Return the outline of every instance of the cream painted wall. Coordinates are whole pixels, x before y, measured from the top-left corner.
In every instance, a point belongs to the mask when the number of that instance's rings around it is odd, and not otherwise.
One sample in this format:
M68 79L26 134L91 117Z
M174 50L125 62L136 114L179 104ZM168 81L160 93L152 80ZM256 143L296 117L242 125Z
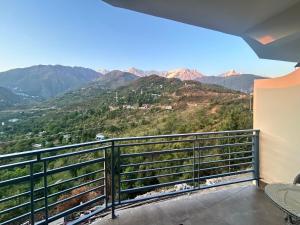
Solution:
M254 86L254 129L260 129L260 175L263 181L267 183L273 183L278 182L291 183L296 175L300 172L300 69L286 76L278 78L262 80L256 80Z

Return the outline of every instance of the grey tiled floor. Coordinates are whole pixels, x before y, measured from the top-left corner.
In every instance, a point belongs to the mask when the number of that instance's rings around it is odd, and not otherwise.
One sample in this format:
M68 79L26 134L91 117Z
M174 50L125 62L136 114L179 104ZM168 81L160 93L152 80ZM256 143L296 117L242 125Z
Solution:
M175 198L158 202L150 203L132 208L124 209L120 209L116 211L118 217L113 220L108 216L100 219L93 223L93 225L199 225L273 225L284 225L284 216L282 212L274 206L272 202L266 197L262 190L258 190L255 186L251 185L250 186L236 187L224 190L207 193L204 194L200 192L189 195L180 196Z

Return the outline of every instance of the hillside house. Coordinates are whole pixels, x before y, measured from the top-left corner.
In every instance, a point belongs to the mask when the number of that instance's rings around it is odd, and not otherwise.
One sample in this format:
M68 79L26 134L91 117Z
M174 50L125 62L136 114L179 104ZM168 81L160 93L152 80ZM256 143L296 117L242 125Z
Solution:
M98 141L100 141L105 140L105 136L101 133L100 133L96 134L95 140L96 139Z

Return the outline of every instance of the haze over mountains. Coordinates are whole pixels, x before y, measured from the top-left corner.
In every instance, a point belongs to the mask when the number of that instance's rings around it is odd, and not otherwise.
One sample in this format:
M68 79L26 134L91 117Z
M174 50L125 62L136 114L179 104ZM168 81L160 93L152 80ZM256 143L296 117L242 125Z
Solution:
M149 76L155 74L167 78L177 78L181 80L192 80L210 84L220 85L230 89L248 93L252 92L254 79L263 79L264 77L248 74L241 74L233 70L221 74L216 76L207 76L197 70L185 68L166 71L159 71L153 70L145 71L140 69L132 68L123 71L117 70L100 70L103 72L98 72L91 69L80 67L73 67L57 65L38 65L25 68L15 69L0 73L0 87L2 87L2 96L0 100L7 105L14 105L27 100L39 101L49 99L73 90L80 88L87 88L90 86L107 89L113 89L127 85L141 77Z

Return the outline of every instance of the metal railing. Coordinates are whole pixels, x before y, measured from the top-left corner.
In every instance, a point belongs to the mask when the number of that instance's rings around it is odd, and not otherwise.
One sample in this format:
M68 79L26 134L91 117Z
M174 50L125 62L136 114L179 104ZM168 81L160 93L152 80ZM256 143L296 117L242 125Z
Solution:
M175 195L220 186L255 180L259 180L259 130L239 130L237 131L229 131L167 135L123 138L119 138L51 148L17 153L0 156L0 225L25 223L32 224L47 224L63 217L73 225L78 224L110 209L114 219L115 215L115 208L133 203Z

